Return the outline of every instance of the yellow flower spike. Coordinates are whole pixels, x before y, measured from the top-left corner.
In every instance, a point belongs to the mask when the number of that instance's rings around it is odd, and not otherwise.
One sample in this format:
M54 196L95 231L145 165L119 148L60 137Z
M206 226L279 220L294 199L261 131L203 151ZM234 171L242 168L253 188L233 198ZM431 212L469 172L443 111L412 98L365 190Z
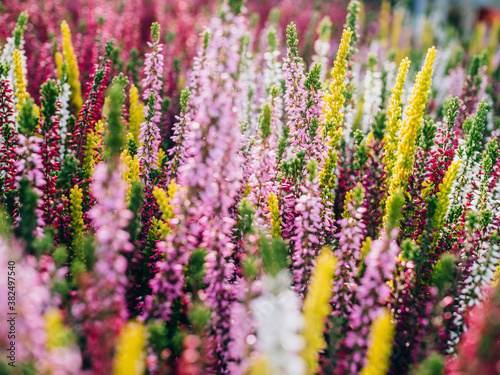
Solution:
M71 91L71 100L77 111L79 112L82 106L83 101L82 100L81 91L80 74L74 49L71 39L71 32L69 26L65 20L61 24L61 28L63 39L62 48L64 57L67 63L68 84L69 84Z
M370 331L370 342L367 355L367 363L361 372L361 375L386 375L389 368L389 361L393 346L393 342L395 327L391 320L391 316L387 309L382 309L379 316L373 321Z
M136 143L138 144L139 141L140 125L144 121L143 110L143 105L140 104L139 99L139 94L138 90L135 85L132 84L130 88L129 95L130 99L129 118L129 131L133 136Z
M140 181L140 162L137 155L135 155L132 159L130 163L130 180L133 181Z
M58 75L59 80L62 81L63 79L63 67L62 69L63 63L63 55L58 50L55 55L55 59Z
M157 165L158 169L161 169L163 158L165 157L165 153L163 149L161 148L159 148L158 154L158 158Z
M168 225L169 221L174 217L173 207L170 203L173 198L178 190L178 186L173 179L168 186L168 195L160 186L155 186L153 190L153 195L155 198L162 213L162 222L159 223L161 233L165 235L171 233L171 230Z
M496 269L493 280L491 284L492 289L497 287L500 280L500 261Z
M179 188L175 180L172 180L169 184L167 188L169 199L172 200L177 192Z
M422 199L425 199L434 186L434 185L431 181L427 180L425 180L422 184L423 190L422 188L421 195Z
M372 241L371 237L366 237L361 246L361 257L359 262L360 266L358 272L358 277L361 278L366 270L366 266L364 261L371 248Z
M271 220L271 226L272 224L271 234L273 238L281 238L282 231L281 230L281 219L277 196L272 192L269 194L268 204Z
M342 94L347 86L345 80L347 65L347 59L350 49L350 39L352 35L352 31L348 28L343 31L343 33L336 59L331 74L333 79L330 86L331 94L326 94L324 98L325 104L324 111L326 127L329 132L328 134L333 138L337 129L341 127L344 115L341 111L344 104L345 99Z
M354 117L352 129L359 129L363 115L364 99L364 97L361 97L357 105L357 112L355 117Z
M123 178L127 185L127 189L126 200L127 206L130 202L131 195L132 189L132 182L140 181L140 162L137 156L131 157L127 149L126 149L121 152L120 159L126 167L122 174Z
M126 142L127 142L132 139L134 139L133 134L129 131L128 133L127 131L126 138Z
M329 302L331 297L331 286L335 270L336 259L332 254L330 248L323 248L316 261L316 265L311 280L308 292L305 299L303 312L304 322L304 327L303 336L305 340L305 347L301 354L307 365L307 369L306 374L311 375L317 373L319 353L318 352L326 347L326 343L323 334L326 320L331 312L331 306Z
M434 215L433 225L435 229L437 229L435 241L437 241L438 235L444 224L444 219L448 209L449 205L449 195L451 191L453 183L455 179L459 169L461 161L457 160L450 165L444 177L442 182L439 186L439 190L437 194L438 201L436 211Z
M127 186L126 201L127 205L127 207L130 202L131 191L132 189L130 175L132 159L127 149L125 149L121 152L120 157L120 159L122 163L125 167L123 171L122 172L122 177L125 182Z
M99 162L100 158L100 153L96 151L101 146L103 137L102 138L102 134L104 129L104 123L101 119L97 123L94 131L90 131L87 137L84 156L84 160L83 167L86 172L88 177L92 176L94 171L95 165Z
M167 207L169 206L169 200L167 194L161 187L157 186L155 186L153 190L153 195L158 203L159 207L162 212L162 219L165 212L166 211L168 211Z
M327 196L332 195L328 192L332 191L335 185L335 177L333 173L336 166L338 157L335 149L340 143L342 136L342 129L344 115L341 111L345 101L343 93L346 87L346 70L348 65L347 60L350 49L350 40L353 32L349 28L344 29L341 41L331 74L333 78L330 85L331 93L325 95L324 100L325 104L324 109L325 122L323 126L323 135L330 137L329 144L330 149L323 168L319 174L320 186L325 191Z
M45 312L44 317L45 333L46 331L47 339L46 346L48 350L58 347L66 347L71 339L71 330L65 326L63 319L63 315L59 309L55 307L51 307Z
M82 203L83 199L83 193L81 188L76 184L70 191L70 213L71 219L70 228L72 231L72 246L75 247L75 244L83 237L83 233L86 228L83 219ZM86 260L85 259L85 255L82 253L76 256L82 261Z
M387 223L388 217L395 194L399 192L404 192L408 183L408 178L413 168L414 160L417 148L416 141L422 129L423 118L432 80L433 66L437 51L434 46L428 50L422 70L418 73L413 91L409 101L409 105L405 112L407 116L402 122L400 139L388 191L388 196L386 204L386 214L384 218L384 223Z
M407 74L411 63L407 57L401 61L397 78L396 83L392 90L392 94L390 100L390 104L387 111L386 131L384 137L384 149L385 151L383 161L385 165L386 174L386 185L389 186L393 167L396 161L396 153L399 139L397 134L399 129L402 110L402 97Z
M108 96L107 95L104 99L104 101L102 109L102 118L103 120L108 118L109 111L110 105L110 97Z
M142 375L145 373L146 365L146 353L145 349L146 339L146 330L142 324L134 321L129 321L122 329L118 337L117 348L114 360L113 373L115 375Z
M366 238L362 244L361 251L361 260L363 260L369 252L371 247L372 240L371 237L366 237Z
M248 197L248 196L251 192L252 191L252 187L248 184L246 184L243 191L242 197L244 198Z
M348 209L348 203L352 201L352 189L346 193L343 207L344 209L344 210L341 216L343 217L341 218L345 218L347 219L351 217L351 216Z
M19 113L21 110L27 94L26 89L26 83L25 78L23 72L21 56L20 52L17 49L12 52L14 63L15 91L15 95L17 99L16 111Z
M40 108L38 105L34 104L33 105L33 113L35 116L40 118L41 113ZM37 127L41 126L38 123ZM43 118L40 119L43 121ZM27 95L29 95L28 93Z
M371 146L374 141L374 138L373 133L374 132L370 131L367 136L366 139L366 146L369 147Z
M163 225L162 228L164 230L167 224L165 223L161 220L159 220L152 216L150 228L148 231L148 237L150 238L154 238L156 239L161 232L160 231L160 226Z

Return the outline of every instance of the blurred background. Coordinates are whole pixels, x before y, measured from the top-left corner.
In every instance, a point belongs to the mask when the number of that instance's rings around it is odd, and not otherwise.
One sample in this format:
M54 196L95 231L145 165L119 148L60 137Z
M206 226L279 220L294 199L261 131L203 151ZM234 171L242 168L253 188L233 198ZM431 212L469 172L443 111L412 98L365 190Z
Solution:
M60 48L60 22L66 19L72 30L76 52L82 74L83 90L96 60L110 38L116 40L112 56L113 70L126 72L133 83L138 84L152 22L157 21L161 27L161 39L165 43L164 100L164 112L173 120L178 110L179 94L185 83L185 77L197 52L200 40L199 36L209 19L217 10L220 0L1 0L0 5L0 46L11 33L20 12L27 11L29 15L24 47L28 56L29 92L37 101L40 84L52 73L54 51ZM467 55L477 53L490 44L498 44L498 37L488 39L488 35L499 35L489 31L500 27L500 0L397 0L363 1L359 17L361 43L369 52L377 42L393 51L397 60L407 55L417 64L423 57L421 51L432 45L442 47L454 44ZM345 23L348 1L344 0L247 0L246 11L250 16L255 50L259 49L259 41L266 37L260 33L270 22L278 26L278 38L283 46L285 26L293 21L297 25L300 52L308 65L314 52L314 41L318 38L321 22L327 15L332 24L330 39L330 62L338 46L340 34ZM463 54L457 52L456 56L460 59Z

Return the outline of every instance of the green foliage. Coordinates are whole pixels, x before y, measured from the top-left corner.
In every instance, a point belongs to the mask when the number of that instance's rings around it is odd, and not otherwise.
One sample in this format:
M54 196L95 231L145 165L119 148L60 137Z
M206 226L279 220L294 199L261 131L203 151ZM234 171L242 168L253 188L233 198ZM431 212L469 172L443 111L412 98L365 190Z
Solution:
M56 183L56 188L61 191L65 191L69 190L72 186L72 182L75 177L76 179L76 174L78 170L79 163L75 156L70 154L64 158Z
M485 64L484 63L484 59L482 55L474 55L469 61L467 68L467 75L474 77L478 76L480 67Z
M51 254L54 249L54 229L51 227L46 227L45 230L44 236L40 238L34 238L33 245L34 253L38 256L45 254Z
M455 54L449 59L447 65L446 70L447 74L449 70L452 69L456 68L457 66L461 65L464 59L464 54L465 52L462 46L458 45L455 50Z
M281 15L281 9L278 7L276 7L272 9L271 10L269 13L269 22L272 24L276 24L279 22Z
M386 113L382 110L381 109L374 117L374 119L371 126L372 134L374 139L378 141L382 141L384 137L386 125L386 119L387 121Z
M105 47L105 53L104 53L102 61L106 61L107 59L111 59L114 49L114 40L108 40ZM104 70L103 73L104 75Z
M470 125L467 129L466 146L466 151L467 158L475 158L475 154L482 148L482 144L483 134L486 124L486 119L489 109L487 102L483 99L479 105L476 115L474 116ZM464 124L464 131L466 128Z
M271 125L270 127L272 117L272 113L270 104L266 101L262 106L262 110L259 118L260 132L261 130L262 139L267 139L271 134Z
M182 90L180 100L181 112L184 113L186 112L190 101L191 91L192 90L188 87L186 87Z
M193 326L193 330L196 332L201 333L205 330L209 323L211 318L211 310L206 307L201 301L195 301L193 308L189 312L190 323L191 322Z
M122 75L115 77L112 85L108 91L108 94L110 98L110 105L108 119L107 133L105 138L105 142L107 154L107 158L110 160L118 156L121 152L121 150L125 143L123 124L121 117L121 113L123 102L125 98L125 94L123 88L124 87L123 83L128 84L128 80Z
M298 48L297 50L298 42L298 37L297 33L296 26L292 21L287 27L286 31L287 43L288 46L290 51L290 55L294 57L298 57Z
M127 149L130 156L133 157L136 155L137 155L138 148L134 138L130 138L127 142Z
M209 31L207 29L203 34L203 53L205 53L208 47L208 46L210 39L211 36Z
M3 63L0 63L0 77L5 77L8 73L10 70L10 64L7 62Z
M139 58L139 51L135 47L130 50L129 56L129 60L127 64L125 69L128 74L132 79L133 84L137 86L139 84L140 80L140 71L141 61Z
M311 140L315 138L319 127L319 121L317 116L314 116L311 120L308 131L309 132L309 136Z
M14 45L17 50L21 47L21 43L24 33L28 19L28 13L24 10L18 17L16 25L14 31Z
M156 97L154 93L151 93L148 99L148 110L146 118L146 121L150 122L153 118L155 115L155 111Z
M261 251L263 259L263 264L265 273L274 276L287 267L289 263L289 260L287 256L287 247L285 243L282 239L278 238L273 238L270 242L265 236L261 236L259 242L260 251Z
M122 101L124 101L126 97L125 90L125 88L129 85L129 81L127 76L126 76L122 73L121 73L117 76L113 77L112 81L112 85L117 85L117 86L122 88Z
M43 122L41 128L42 132L46 134L50 131L53 126L53 116L56 116L57 112L57 101L59 93L59 89L54 79L48 79L44 84L42 84L40 92L41 96L40 100L42 105L41 112L43 116Z
M499 149L498 138L491 138L490 142L489 142L485 151L483 154L483 158L482 162L483 170L485 177L489 178L492 171L494 165L497 163L499 155Z
M278 45L277 34L276 28L274 26L270 26L268 30L267 38L268 46L268 51L275 51Z
M158 42L160 37L160 27L159 23L155 22L153 22L153 24L151 26L151 33L152 41L154 42Z
M232 12L236 15L240 14L243 6L244 0L228 0L228 4Z
M461 101L458 97L454 97L448 102L448 106L446 114L447 120L447 125L448 129L453 129L457 116L458 116L461 105Z
M454 255L449 253L444 253L440 258L435 267L433 271L432 278L432 283L438 288L440 295L444 295L454 281L457 271L457 267L456 260Z
M63 246L59 246L53 251L52 256L52 258L58 268L64 266L68 261L68 254L67 249Z
M153 351L154 352L160 354L163 349L167 347L168 340L167 337L167 330L165 322L160 321L156 320L152 320L149 324L149 342Z
M187 283L188 289L192 292L197 292L205 287L204 278L205 274L205 270L204 266L205 262L206 250L202 248L199 248L192 253L189 260L188 268Z
M26 249L29 253L34 254L35 250L33 245L35 240L35 230L37 226L38 218L36 211L38 208L38 202L39 196L33 191L26 177L23 177L19 182L19 214L20 220L18 226L14 231L17 236L24 242Z
M424 122L422 129L422 133L420 134L419 143L420 147L425 151L429 152L434 144L434 142L437 130L436 126L434 125L434 121L431 119L425 119Z
M386 229L386 232L389 233L396 227L398 226L398 222L401 216L401 211L404 204L404 196L402 192L398 192L394 194L390 207L388 207L388 217Z
M315 159L310 159L307 164L306 167L308 178L312 183L315 178L316 178L317 174L317 169L318 165Z
M412 239L406 238L406 239L402 241L400 248L404 259L408 261L414 261L419 258L418 257L420 252L420 249L418 245Z
M31 97L27 97L24 103L23 102L22 108L19 114L19 132L27 137L28 137L34 134L39 120L38 116L35 115L34 110L34 101Z
M370 53L368 56L368 69L371 71L375 71L377 64L377 58L375 54Z
M443 375L445 367L444 359L441 354L436 353L432 353L429 357L425 359L422 363L416 370L412 372L412 375Z
M369 151L364 138L363 132L358 129L353 132L353 136L355 140L355 144L354 148L355 152L353 165L355 170L361 175L362 170L369 158Z
M95 249L96 243L95 243L93 235L88 235L81 238L75 242L70 255L70 269L73 280L75 283L81 273L93 269L97 260L95 254Z
M126 229L130 235L130 242L133 243L136 241L139 235L141 228L140 212L141 212L144 202L144 189L143 184L139 181L131 181L131 193L130 197L129 210L133 213L133 217L130 221Z
M255 229L253 226L253 220L255 213L255 209L252 204L248 199L243 199L239 204L239 214L238 226L241 231L243 237L244 236L250 234L255 234Z
M7 211L0 207L0 236L4 238L9 238L11 235L11 230L12 226L11 222L10 217Z
M465 216L467 230L471 233L475 231L479 224L481 219L481 215L479 212L471 211L467 211L466 214L466 218Z
M321 70L321 64L317 63L315 63L309 72L306 76L304 83L306 90L313 91L317 92L321 90L321 84L320 80ZM310 105L310 103L307 104Z
M295 180L301 181L304 178L303 173L306 163L305 157L306 155L305 151L300 150L292 160L288 161L283 161L281 168L285 176L289 177Z
M322 40L329 41L331 36L332 27L333 25L331 20L329 16L324 16L326 17L323 17L319 25L317 30L319 35L319 38Z
M283 128L283 134L278 143L277 152L276 163L281 169L282 164L283 154L290 144L289 135L290 137L290 129L288 125L284 125Z

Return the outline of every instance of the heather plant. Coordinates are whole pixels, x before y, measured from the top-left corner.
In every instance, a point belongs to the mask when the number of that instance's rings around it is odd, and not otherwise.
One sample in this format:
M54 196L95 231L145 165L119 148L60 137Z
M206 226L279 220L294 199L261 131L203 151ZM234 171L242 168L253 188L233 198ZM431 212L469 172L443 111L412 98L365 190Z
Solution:
M0 269L14 278L0 277L0 305L5 314L15 313L15 339L8 339L9 325L0 324L0 374L195 374L444 374L497 373L499 368L500 192L499 108L500 76L499 23L479 24L469 40L454 35L445 23L434 25L434 17L424 18L424 34L409 28L411 11L383 0L380 11L367 3L351 0L340 13L337 3L281 2L272 11L267 3L248 0L163 2L152 0L74 2L5 0L0 10Z

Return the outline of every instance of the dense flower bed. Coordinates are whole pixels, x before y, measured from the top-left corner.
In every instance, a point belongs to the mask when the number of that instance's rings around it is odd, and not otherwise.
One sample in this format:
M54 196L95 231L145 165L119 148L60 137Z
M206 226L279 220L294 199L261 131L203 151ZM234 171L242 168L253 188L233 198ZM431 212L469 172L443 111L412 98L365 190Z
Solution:
M423 36L414 35L404 24L410 14L384 0L377 19L367 21L365 8L356 0L347 5L347 17L337 6L324 2L313 11L309 2L266 4L229 0L219 5L208 1L150 2L69 2L66 8L56 1L5 1L0 18L2 47L0 61L0 270L0 307L3 319L15 311L14 339L9 324L0 324L0 372L10 374L432 374L492 374L500 372L500 233L500 168L499 135L500 77L499 22L479 24L466 46L450 32L432 32L430 17Z

